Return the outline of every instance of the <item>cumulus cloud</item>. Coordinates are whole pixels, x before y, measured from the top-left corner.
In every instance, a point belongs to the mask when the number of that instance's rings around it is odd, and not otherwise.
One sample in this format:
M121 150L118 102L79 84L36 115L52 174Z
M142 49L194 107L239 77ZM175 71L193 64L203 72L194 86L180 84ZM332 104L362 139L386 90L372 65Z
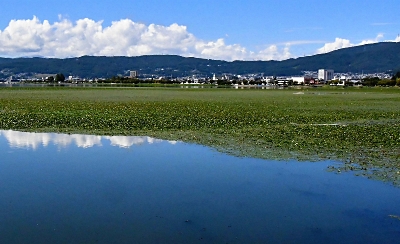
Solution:
M188 31L186 26L175 24L167 26L153 24L147 25L135 22L129 19L124 19L112 22L110 26L103 27L103 22L85 18L72 22L59 16L59 21L51 24L45 19L42 23L35 15L32 19L20 20L12 20L4 30L0 30L0 55L9 57L30 56L39 56L61 58L89 55L100 56L134 56L156 54L175 54L185 56L193 56L205 58L231 60L272 59L281 60L290 57L289 45L279 51L275 44L255 54L238 44L226 44L223 38L209 41L201 40Z
M35 16L31 19L11 20L6 28L0 31L0 56L13 57L28 56L26 57L39 56L57 58L78 57L86 55L101 56L134 56L160 54L171 54L213 59L231 60L284 60L296 56L291 53L292 46L324 43L324 42L312 40L294 41L270 45L258 51L252 51L238 44L227 44L223 37L215 40L201 40L187 30L188 27L174 23L168 26L138 23L128 19L124 19L112 22L109 26L103 26L103 21L96 21L88 18L80 19L74 22L59 16L59 20L53 23L46 20L42 21ZM383 34L379 34L376 38L364 40L358 43L352 43L349 39L337 38L333 42L325 43L324 46L316 50L317 54L330 52L338 49L379 42L383 40ZM400 42L400 35L394 41Z
M197 53L198 53L203 57L216 58L230 60L236 60L247 59L247 53L246 49L237 44L233 45L226 45L224 41L225 40L221 38L214 42L213 41L207 42L197 42L195 48Z
M327 43L322 47L318 49L317 49L316 53L319 54L326 53L343 48L347 48L350 47L376 43L381 42L384 37L384 34L380 33L373 39L367 39L360 42L356 44L351 43L349 39L336 38L334 42ZM394 40L385 40L385 42L399 42L400 40L400 36L399 36Z
M345 48L353 46L348 39L336 38L334 42L328 43L327 42L324 46L317 50L317 52L318 54L330 52L336 50L343 48Z
M357 45L362 45L376 43L380 41L384 38L384 35L380 33L380 35L379 33L375 39L370 39L364 40L360 43Z
M258 60L283 60L292 57L291 53L290 52L290 44L287 44L282 48L280 50L278 45L272 45L256 54L254 55L256 56Z

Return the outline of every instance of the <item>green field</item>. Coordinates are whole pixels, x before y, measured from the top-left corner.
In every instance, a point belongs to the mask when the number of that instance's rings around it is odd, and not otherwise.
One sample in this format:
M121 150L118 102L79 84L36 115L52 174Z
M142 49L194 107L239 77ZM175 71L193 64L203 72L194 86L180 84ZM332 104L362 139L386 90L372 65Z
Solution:
M316 160L328 158L343 161L343 167L331 169L336 171L353 170L360 174L389 181L396 184L400 184L400 88L319 88L274 90L244 89L224 89L210 88L202 89L156 88L70 88L66 87L28 88L4 88L0 89L0 128L27 131L79 133L110 135L146 135L164 139L185 141L211 146L219 150L242 156L276 159Z

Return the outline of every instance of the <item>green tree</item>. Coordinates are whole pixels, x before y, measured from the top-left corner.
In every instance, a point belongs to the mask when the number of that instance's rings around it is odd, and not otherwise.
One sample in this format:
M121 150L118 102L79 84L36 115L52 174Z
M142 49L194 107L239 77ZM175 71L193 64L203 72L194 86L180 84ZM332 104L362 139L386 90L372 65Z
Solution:
M49 76L47 79L48 82L54 82L54 77L53 76Z
M56 74L55 78L55 82L64 82L65 80L65 76L61 73L57 74Z
M392 86L396 85L396 81L395 80L383 79L379 81L378 81L377 85L382 86Z
M376 86L380 80L378 77L367 77L369 78L365 78L362 80L362 84L365 86Z

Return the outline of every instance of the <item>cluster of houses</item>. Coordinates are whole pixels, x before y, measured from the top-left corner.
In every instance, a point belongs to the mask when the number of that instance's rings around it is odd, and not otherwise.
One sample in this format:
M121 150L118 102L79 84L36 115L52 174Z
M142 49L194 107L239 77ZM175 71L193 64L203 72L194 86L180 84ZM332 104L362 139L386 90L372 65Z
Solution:
M353 83L354 85L361 84L363 79L369 77L377 77L381 79L389 79L392 77L388 74L382 73L368 74L336 73L331 69L321 69L317 71L303 71L301 76L283 76L279 77L269 76L264 76L264 74L251 74L245 75L225 74L219 75L213 74L212 77L203 75L195 75L183 77L172 77L158 76L153 74L149 75L139 75L139 71L129 71L126 78L139 79L146 83L146 81L153 82L169 80L173 83L184 84L230 84L235 86L258 85L264 86L275 85L281 86L298 85L313 85L326 84L342 86L349 83ZM89 79L84 79L74 76L68 76L65 81L66 82L75 84L80 83L97 83L106 80L105 78ZM8 84L22 82L26 81L26 79L14 79L11 75L8 79L0 79L0 83ZM41 77L27 80L37 82L45 82L49 78L45 76Z
M273 85L283 86L294 85L316 85L329 84L333 86L344 86L350 83L354 85L360 85L363 79L373 77L377 77L380 79L390 79L392 75L384 73L364 74L342 73L334 73L334 70L328 69L321 69L317 72L313 71L304 71L302 76L282 76L278 77L253 74L245 75L240 75L224 74L218 77L214 74L212 78L192 76L193 77L187 77L177 78L181 84L197 84L212 83L220 81L227 81L233 85L239 86L242 85L266 85L264 86Z

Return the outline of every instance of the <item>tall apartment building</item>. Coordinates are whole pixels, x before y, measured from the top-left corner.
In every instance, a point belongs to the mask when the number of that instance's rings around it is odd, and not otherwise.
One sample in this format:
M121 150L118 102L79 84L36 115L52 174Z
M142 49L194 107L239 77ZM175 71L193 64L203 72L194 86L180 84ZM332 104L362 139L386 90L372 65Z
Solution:
M333 80L334 76L334 71L330 69L319 69L318 72L318 79L321 80L328 81Z
M130 71L129 75L130 73L129 77L132 78L136 78L138 76L138 72L136 71Z

